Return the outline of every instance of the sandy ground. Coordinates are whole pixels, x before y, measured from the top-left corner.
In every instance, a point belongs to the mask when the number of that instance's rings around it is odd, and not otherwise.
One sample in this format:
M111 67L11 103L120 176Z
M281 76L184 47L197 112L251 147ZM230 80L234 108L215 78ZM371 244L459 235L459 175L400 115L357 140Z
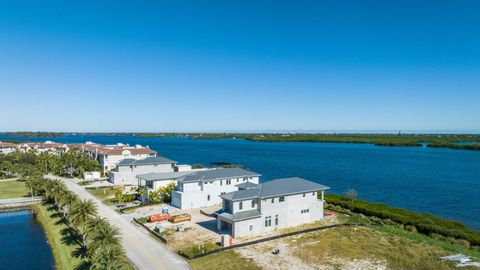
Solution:
M386 270L386 265L384 262L365 259L348 261L334 258L322 262L320 261L314 264L304 262L301 259L294 255L296 247L291 246L283 240L275 240L277 241L268 242L247 247L236 249L235 251L245 258L253 259L257 265L263 269L268 270L298 269L307 270L332 270L336 269L353 270ZM278 255L274 255L272 251L277 248L280 252Z

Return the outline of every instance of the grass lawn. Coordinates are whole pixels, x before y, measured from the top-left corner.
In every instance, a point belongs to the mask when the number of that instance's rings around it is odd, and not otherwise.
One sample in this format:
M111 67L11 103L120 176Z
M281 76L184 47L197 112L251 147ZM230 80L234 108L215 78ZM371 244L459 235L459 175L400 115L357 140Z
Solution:
M16 198L28 196L28 190L26 186L24 181L20 181L19 180L15 181L12 181L0 182L0 199Z
M254 270L261 269L252 260L244 258L239 255L235 252L231 250L215 254L188 261L192 268L196 270L213 270L217 269L228 270Z
M107 188L87 189L86 190L101 201L106 205L112 205L116 204L115 199L115 193L118 189L113 188L109 187L105 187Z
M63 222L59 213L47 204L37 204L33 206L35 211L37 214L37 219L43 227L50 245L54 254L56 269L63 269L67 270L74 269L81 269L84 262L83 260L75 256L80 246L75 240L76 239L69 228Z

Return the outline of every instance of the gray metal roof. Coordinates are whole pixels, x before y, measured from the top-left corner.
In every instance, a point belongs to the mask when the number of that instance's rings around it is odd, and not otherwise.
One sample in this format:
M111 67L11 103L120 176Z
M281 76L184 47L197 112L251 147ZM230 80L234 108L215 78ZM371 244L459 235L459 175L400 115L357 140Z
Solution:
M211 181L230 178L243 177L249 177L260 176L260 174L253 172L240 168L218 168L220 169L209 170L195 171L191 174L185 176L181 181L186 182Z
M232 201L244 200L258 197L259 198L266 198L280 196L290 195L307 192L310 192L329 189L329 187L319 184L297 177L293 177L289 178L278 179L259 184L257 188L236 191L224 194L220 196L221 198Z
M255 209L254 210L242 211L236 213L232 215L232 214L226 212L219 214L220 216L224 217L229 220L238 221L244 220L261 217L261 213L259 210Z
M167 158L159 156L154 156L156 157L149 157L140 160L128 158L123 160L118 163L118 166L122 166L141 165L146 165L165 164L173 164L177 162Z
M143 180L150 181L172 180L180 178L188 174L192 173L191 171L187 171L185 172L176 172L156 173L150 173L137 175L137 177Z
M237 185L234 185L240 189L238 190L247 189L256 188L258 185L252 182L247 182L249 181L245 182Z

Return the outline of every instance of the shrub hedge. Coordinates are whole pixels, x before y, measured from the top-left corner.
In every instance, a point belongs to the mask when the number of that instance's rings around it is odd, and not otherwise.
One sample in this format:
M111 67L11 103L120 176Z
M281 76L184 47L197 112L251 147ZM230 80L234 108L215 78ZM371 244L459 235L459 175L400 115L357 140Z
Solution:
M333 194L328 194L326 197L327 204L336 205L356 213L360 213L369 216L374 216L384 220L387 219L397 223L402 224L406 227L411 226L415 227L417 231L423 234L429 235L433 233L448 237L465 240L476 246L480 246L480 232L468 229L464 224L456 221L442 219L429 214L418 213L399 208L394 208L383 204L371 203L357 199L353 200L350 198L344 196Z

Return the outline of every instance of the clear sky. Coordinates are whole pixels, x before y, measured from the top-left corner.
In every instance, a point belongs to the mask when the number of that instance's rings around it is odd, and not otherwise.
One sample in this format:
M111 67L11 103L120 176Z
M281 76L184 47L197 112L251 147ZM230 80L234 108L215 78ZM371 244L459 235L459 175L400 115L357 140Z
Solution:
M133 131L138 132L187 131L334 130L433 130L480 131L480 1L356 1L133 1L0 1L0 131Z

